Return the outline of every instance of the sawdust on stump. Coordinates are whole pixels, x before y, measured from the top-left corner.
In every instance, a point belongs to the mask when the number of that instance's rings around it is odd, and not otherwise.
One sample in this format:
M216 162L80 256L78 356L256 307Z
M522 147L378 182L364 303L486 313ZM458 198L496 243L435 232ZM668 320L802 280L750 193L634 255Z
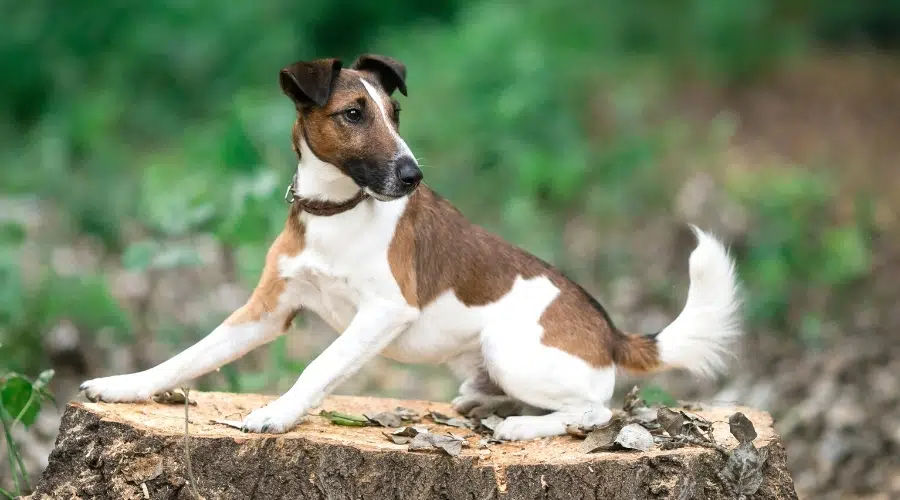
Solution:
M726 459L714 449L687 446L663 451L658 445L646 452L626 451L584 453L581 440L565 436L521 442L483 444L482 437L468 430L424 421L418 424L436 433L449 433L467 440L456 458L432 451L416 452L387 438L383 427L344 427L312 414L288 434L248 434L213 421L239 420L274 398L256 395L191 392L190 425L192 467L200 494L207 499L455 499L484 498L521 499L540 498L551 499L732 498L732 494L719 476ZM191 499L184 464L184 409L180 404L113 404L72 402L67 407L54 451L32 499ZM729 431L728 417L739 410L753 422L758 434L753 444L769 453L763 471L764 479L754 499L796 499L792 480L786 468L784 448L772 429L769 414L747 408L711 408L697 413L712 422L715 441L730 450L739 445ZM371 414L405 406L423 415L433 411L455 416L447 403L339 396L328 397L320 408L354 414Z

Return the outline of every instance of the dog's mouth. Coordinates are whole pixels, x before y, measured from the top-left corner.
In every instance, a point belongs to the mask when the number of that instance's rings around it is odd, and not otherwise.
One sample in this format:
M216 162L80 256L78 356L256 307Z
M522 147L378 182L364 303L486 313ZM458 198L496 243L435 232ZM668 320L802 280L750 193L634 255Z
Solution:
M351 160L344 164L342 170L369 196L379 201L388 202L408 196L414 192L421 183L423 177L417 165L396 166L392 164L383 165L363 160Z
M418 188L418 183L416 185L400 193L379 193L369 187L364 187L363 189L366 194L379 201L384 202L394 201L409 196Z

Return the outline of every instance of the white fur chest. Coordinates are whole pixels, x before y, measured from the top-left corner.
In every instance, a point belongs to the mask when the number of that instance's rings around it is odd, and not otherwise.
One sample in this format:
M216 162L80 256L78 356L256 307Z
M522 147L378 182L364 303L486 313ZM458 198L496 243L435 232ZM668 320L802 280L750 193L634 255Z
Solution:
M392 274L388 260L388 251L397 223L406 205L406 198L389 202L368 200L350 211L328 217L301 215L305 228L304 249L297 256L283 256L279 262L279 272L288 282L286 299L315 313L339 333L347 328L362 301L373 298L406 304Z

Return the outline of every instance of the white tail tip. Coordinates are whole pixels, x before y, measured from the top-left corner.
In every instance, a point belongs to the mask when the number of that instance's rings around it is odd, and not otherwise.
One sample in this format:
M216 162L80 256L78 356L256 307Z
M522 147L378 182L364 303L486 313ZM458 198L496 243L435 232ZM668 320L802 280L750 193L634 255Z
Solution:
M741 335L739 286L736 275L735 265L726 248L717 238L691 225L698 242L689 259L690 286L685 307L676 319L659 334L657 338L661 360L666 366L682 368L701 376L712 376L725 371L727 357L733 355L733 343Z

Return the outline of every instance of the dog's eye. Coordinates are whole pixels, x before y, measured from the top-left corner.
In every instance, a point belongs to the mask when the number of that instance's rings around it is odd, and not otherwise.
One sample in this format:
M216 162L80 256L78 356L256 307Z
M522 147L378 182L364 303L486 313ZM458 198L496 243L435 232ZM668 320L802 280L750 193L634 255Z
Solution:
M344 118L351 123L355 123L359 122L362 118L362 111L356 108L351 108L343 111Z
M393 119L395 123L399 123L400 117L400 111L401 111L399 107L395 107L393 114Z

